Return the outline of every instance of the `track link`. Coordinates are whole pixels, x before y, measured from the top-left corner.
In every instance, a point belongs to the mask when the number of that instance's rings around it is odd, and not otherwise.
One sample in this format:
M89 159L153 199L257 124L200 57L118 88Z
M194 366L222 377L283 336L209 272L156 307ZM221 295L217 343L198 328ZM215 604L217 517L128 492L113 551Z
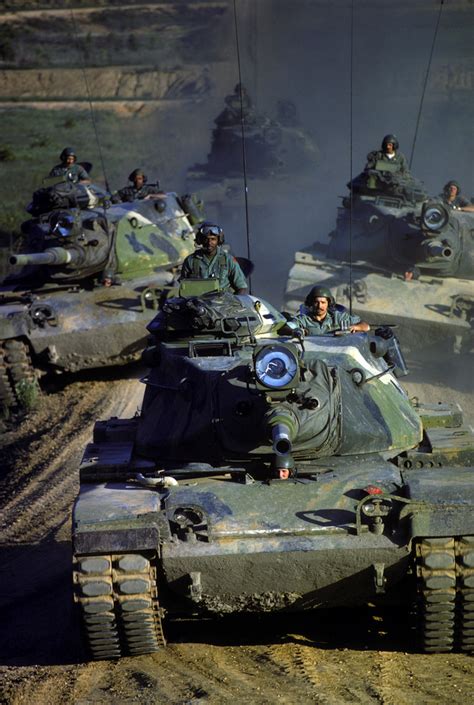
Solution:
M20 383L25 382L37 385L37 377L31 361L29 350L26 344L19 340L11 339L3 342L0 346L0 404L8 409L19 405L21 400L18 392Z
M81 607L83 623L92 655L94 659L109 659L156 652L165 645L157 592L156 570L153 566L152 556L148 554L131 553L104 555L76 556L74 560L74 575L75 599Z
M474 651L474 537L425 538L416 545L419 633L423 650L427 652L449 652L455 650Z

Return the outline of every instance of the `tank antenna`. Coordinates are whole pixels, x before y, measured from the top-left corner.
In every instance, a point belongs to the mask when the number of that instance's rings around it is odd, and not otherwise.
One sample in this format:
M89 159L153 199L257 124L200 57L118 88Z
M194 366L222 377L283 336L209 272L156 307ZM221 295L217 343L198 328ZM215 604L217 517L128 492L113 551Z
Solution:
M241 64L238 23L236 0L233 0L234 18L236 45L236 49L239 84L240 117L242 144L242 163L243 169L244 191L246 229L247 257L251 262L250 235L249 220L248 197L247 169L245 135L245 123L243 105ZM249 287L250 294L252 290L251 283L251 276L250 272L248 276Z
M80 41L78 33L73 8L70 9L74 35L81 59L81 66L88 99L91 117L96 140L98 148L100 161L105 183L106 190L110 193L110 189L107 177L98 131L91 95L89 84L87 78L85 63L85 53L83 43Z
M409 164L409 168L411 171L419 126L424 100L426 90L430 72L436 40L441 19L444 2L444 0L440 0L440 3L437 21L434 33L424 82L417 118L414 137L412 147Z
M351 5L350 34L350 107L349 111L350 119L350 154L349 158L350 180L351 185L350 192L350 207L349 230L349 307L350 315L352 315L352 258L353 260L352 245L353 217L353 190L352 186L353 172L353 49L354 27L354 0L352 0Z

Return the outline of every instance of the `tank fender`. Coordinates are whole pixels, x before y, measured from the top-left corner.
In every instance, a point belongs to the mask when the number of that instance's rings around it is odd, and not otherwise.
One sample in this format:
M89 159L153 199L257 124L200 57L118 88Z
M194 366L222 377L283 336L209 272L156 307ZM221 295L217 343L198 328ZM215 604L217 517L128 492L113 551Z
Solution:
M74 551L79 554L135 551L157 549L162 542L171 538L169 525L165 515L161 510L162 497L160 492L149 490L138 485L118 483L109 483L98 485L83 485L79 496L75 504L73 516L73 541Z
M413 469L402 473L410 502L405 505L400 514L400 520L407 519L410 525L409 531L412 539L419 537L430 537L463 536L474 535L474 489L472 483L472 466L461 467L446 466L439 468Z

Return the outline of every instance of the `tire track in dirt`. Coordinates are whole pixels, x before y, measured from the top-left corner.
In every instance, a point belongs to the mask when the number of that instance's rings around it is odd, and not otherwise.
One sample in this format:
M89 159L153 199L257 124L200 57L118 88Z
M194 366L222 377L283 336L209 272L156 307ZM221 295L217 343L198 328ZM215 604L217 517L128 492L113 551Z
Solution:
M3 505L0 526L3 545L21 541L39 541L55 529L63 525L79 487L77 470L85 445L91 439L93 423L102 416L122 415L129 411L132 416L141 400L142 386L134 379L108 383L96 383L87 386L79 401L75 398L60 411L59 418L50 418L50 424L42 437L42 445L31 454L31 465L23 454L23 467L18 485L16 473L10 473L0 499ZM49 434L53 434L53 428L60 428L59 432L51 436L51 443L48 442ZM73 384L68 391L68 397L76 391ZM41 414L33 423L41 423ZM48 408L48 398L44 403ZM22 448L18 454L22 457ZM35 425L32 433L36 433Z

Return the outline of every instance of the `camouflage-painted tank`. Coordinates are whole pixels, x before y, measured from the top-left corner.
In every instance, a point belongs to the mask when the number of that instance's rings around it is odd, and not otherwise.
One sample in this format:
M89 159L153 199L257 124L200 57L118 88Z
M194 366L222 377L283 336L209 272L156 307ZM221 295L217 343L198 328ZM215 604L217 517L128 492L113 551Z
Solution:
M311 286L322 284L330 287L337 300L344 305L349 306L350 284L352 280L352 305L355 312L371 323L399 323L401 342L412 347L418 339L425 345L449 339L455 352L467 351L472 343L472 328L474 320L474 245L473 240L474 214L450 209L437 199L430 199L416 180L384 171L372 170L359 175L352 183L352 196L345 197L338 211L336 229L329 235L329 243L316 242L308 248L295 253L295 262L289 273L285 295L285 308L295 313ZM385 171L391 165L382 164Z
M0 371L0 407L15 407L22 399L24 385L33 384L40 373L50 371L71 371L126 363L138 358L145 342L145 326L153 316L163 289L171 284L176 270L186 255L194 250L194 235L191 221L198 216L189 197L184 202L174 193L163 194L159 197L112 205L109 196L98 187L61 183L36 192L29 210L35 217L22 225L25 236L24 252L11 254L12 271L0 290L1 316Z
M92 657L100 659L153 652L164 646L166 621L178 616L199 617L232 613L314 610L319 607L360 606L366 603L417 605L420 647L429 652L474 649L474 495L472 481L474 442L472 430L463 426L461 409L444 405L411 404L397 377L405 365L394 340L373 333L293 338L284 317L270 305L252 296L216 292L197 296L189 295L169 300L148 328L154 339L143 355L149 367L141 416L130 419L113 419L96 422L93 441L86 449L80 469L81 486L73 517L74 577L75 594Z

